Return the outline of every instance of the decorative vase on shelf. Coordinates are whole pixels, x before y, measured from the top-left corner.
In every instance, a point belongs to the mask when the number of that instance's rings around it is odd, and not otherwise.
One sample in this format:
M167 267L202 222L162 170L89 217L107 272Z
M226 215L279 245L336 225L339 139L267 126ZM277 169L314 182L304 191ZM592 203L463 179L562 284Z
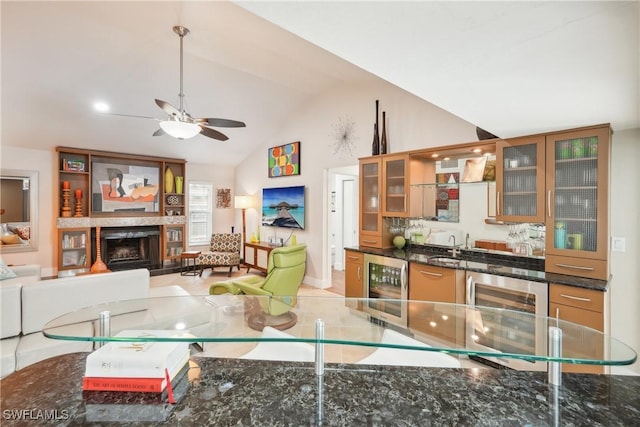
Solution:
M376 108L376 115L374 127L374 133L372 145L372 155L376 155L380 154L380 141L378 132L379 128L378 115L379 117L379 100L375 100Z
M374 124L374 133L372 145L372 155L379 155L380 153L380 148L378 135L377 126L378 125Z
M387 139L386 130L386 113L384 110L382 113L382 131L380 145L380 154L386 154L388 151Z
M182 176L176 176L175 179L175 191L177 194L181 194L183 193L183 189L184 177Z
M165 171L165 193L173 193L174 191L174 175L170 167L167 167Z

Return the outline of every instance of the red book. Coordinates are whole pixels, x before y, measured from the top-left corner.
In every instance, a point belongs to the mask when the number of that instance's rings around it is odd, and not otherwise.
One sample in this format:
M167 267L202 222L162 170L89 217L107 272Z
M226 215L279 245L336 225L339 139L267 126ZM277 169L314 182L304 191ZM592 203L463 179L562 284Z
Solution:
M160 393L164 391L168 383L167 378L118 377L87 377L86 375L83 379L82 389L86 391L118 391L131 392ZM171 382L178 380L185 375L189 368L188 359L189 361L189 353L188 351L178 364L173 369L169 370L169 377Z

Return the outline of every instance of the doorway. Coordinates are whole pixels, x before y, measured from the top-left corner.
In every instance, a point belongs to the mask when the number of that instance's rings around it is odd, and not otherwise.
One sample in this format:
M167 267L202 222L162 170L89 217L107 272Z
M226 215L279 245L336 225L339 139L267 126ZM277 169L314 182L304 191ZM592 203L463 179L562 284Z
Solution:
M349 167L332 168L328 170L328 180L327 185L329 201L328 235L328 276L331 281L331 285L327 290L344 296L344 271L345 265L344 248L358 246L358 196L359 168L357 164Z

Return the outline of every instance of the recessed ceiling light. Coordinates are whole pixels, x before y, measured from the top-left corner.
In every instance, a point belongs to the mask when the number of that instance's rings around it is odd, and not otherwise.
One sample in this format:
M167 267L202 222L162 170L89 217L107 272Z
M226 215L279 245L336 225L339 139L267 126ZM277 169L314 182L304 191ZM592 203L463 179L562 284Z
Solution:
M472 150L474 153L478 153L482 152L482 149L478 148L476 148Z
M109 111L110 108L108 104L104 102L100 101L96 102L93 105L94 110L98 111L99 112L104 112L102 113Z
M436 158L439 157L439 154L435 153L431 155L432 158Z

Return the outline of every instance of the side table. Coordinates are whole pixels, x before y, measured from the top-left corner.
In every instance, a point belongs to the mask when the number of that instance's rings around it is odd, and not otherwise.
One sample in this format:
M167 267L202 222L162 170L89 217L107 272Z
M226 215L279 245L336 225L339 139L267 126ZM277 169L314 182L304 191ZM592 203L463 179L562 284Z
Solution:
M180 254L180 264L181 262L180 270L180 274L183 276L190 275L194 276L198 274L196 262L197 257L201 254L201 251L185 251Z

